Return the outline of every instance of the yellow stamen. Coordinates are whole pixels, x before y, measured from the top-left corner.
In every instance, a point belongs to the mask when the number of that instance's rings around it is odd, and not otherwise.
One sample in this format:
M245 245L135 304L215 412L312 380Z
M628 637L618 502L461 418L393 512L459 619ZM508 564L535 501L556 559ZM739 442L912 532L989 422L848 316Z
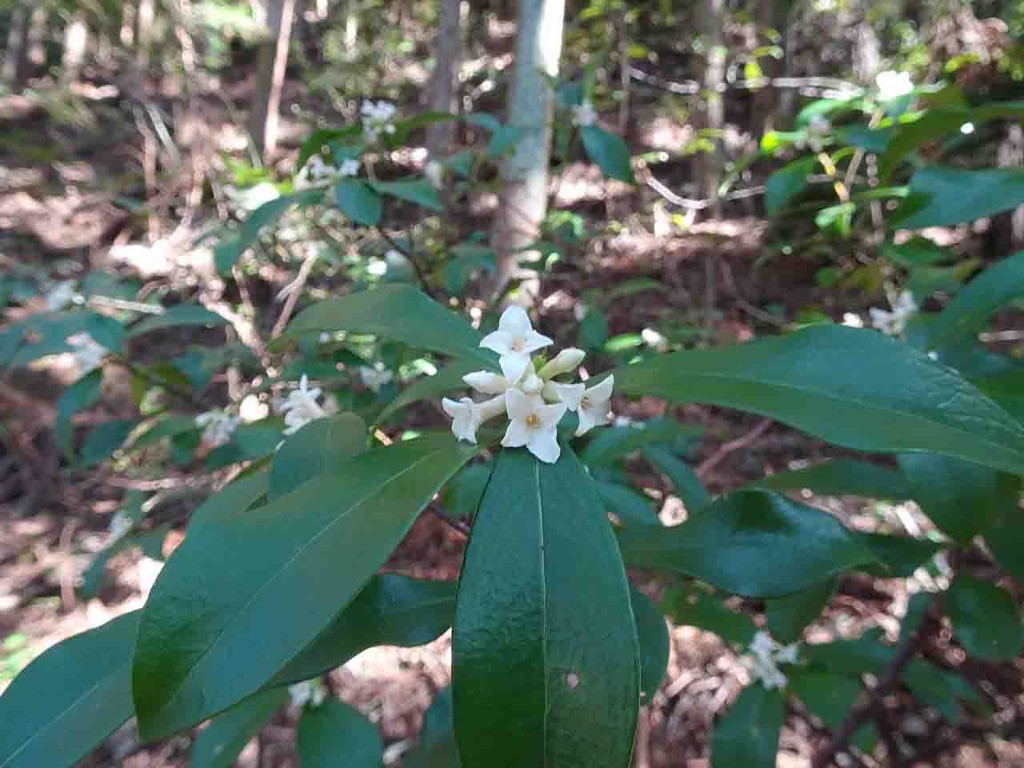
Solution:
M525 422L528 427L533 428L537 428L541 425L541 421L538 415L534 413L530 413L525 419Z
M591 405L590 397L585 395L581 398L580 405L581 409L589 409Z

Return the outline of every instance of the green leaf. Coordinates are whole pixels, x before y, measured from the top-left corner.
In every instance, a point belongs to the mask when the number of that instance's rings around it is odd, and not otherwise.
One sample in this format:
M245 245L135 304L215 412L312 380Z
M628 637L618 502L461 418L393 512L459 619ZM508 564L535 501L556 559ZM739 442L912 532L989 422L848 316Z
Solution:
M809 711L820 719L834 733L838 728L863 689L859 681L855 678L838 675L827 671L811 669L802 669L797 667L786 671L789 681L788 690L802 700ZM870 752L877 738L874 728L869 726L859 728L853 739L853 743L863 751Z
M467 466L448 483L442 495L442 504L447 511L456 517L471 518L475 516L487 485L490 479L494 464L493 461L485 461Z
M782 643L793 643L800 639L804 629L820 615L834 594L837 586L836 576L794 593L766 601L765 608L766 626L774 637Z
M100 316L88 311L67 311L32 315L20 321L12 323L0 331L0 366L13 368L20 367L43 357L71 351L66 339L75 334L91 330Z
M631 184L635 182L629 150L622 138L595 125L581 127L580 131L585 151L589 159L597 165L605 175L611 178Z
M640 690L642 703L649 703L664 679L669 659L670 641L668 627L665 618L652 600L631 585L630 593L633 615L637 632L640 662L641 678Z
M273 689L259 693L244 701L215 718L199 735L193 744L190 760L190 768L231 768L240 752L259 731L268 719L284 704L288 697L285 689Z
M984 534L985 542L1001 567L1008 571L1019 583L1024 583L1024 513L1016 503L999 509L996 518Z
M117 449L121 447L134 429L139 424L137 419L118 419L99 423L87 436L81 449L80 464L85 467L96 465L108 459Z
M198 304L184 303L169 308L159 315L150 315L129 328L127 332L127 338L134 338L153 331L174 327L213 326L226 324L226 319Z
M909 578L921 565L930 560L943 547L940 543L927 539L920 539L911 537L876 533L860 533L860 540L871 551L880 567L864 569L886 578Z
M59 445L66 454L71 455L74 449L73 440L73 428L71 420L74 413L91 407L99 401L101 394L103 373L101 369L97 369L79 379L64 390L57 402L56 407L55 436Z
M454 613L456 585L450 582L419 580L392 574L382 574L374 577L352 602L345 608L317 638L275 676L273 685L288 684L308 679L340 666L367 648L383 645L408 647L420 645L433 641L451 626Z
M658 525L659 521L658 515L647 497L626 486L613 482L595 479L594 484L600 497L607 509L615 515L623 525L638 524Z
M306 708L298 725L296 739L298 756L302 768L380 768L383 744L376 727L352 707L337 699L330 699L317 707Z
M894 652L892 647L883 644L881 630L873 629L852 640L841 640L828 643L807 645L803 646L800 653L801 658L810 665L819 669L849 676L858 679L866 673L879 674L892 657Z
M1024 202L1024 170L1013 168L995 168L976 170L930 166L925 166L916 170L909 182L911 195L895 213L895 225L902 229L919 229L936 226L945 226L972 221L1015 208Z
M417 746L405 756L403 763L403 768L460 768L461 764L459 758L453 730L452 692L450 687L438 692L426 713Z
M334 188L334 196L336 203L343 214L355 223L367 226L375 226L381 220L382 208L380 196L376 190L367 182L355 179L341 179Z
M190 536L207 523L224 522L236 516L244 515L252 505L267 493L268 485L268 474L260 472L241 476L209 497L192 513L189 523L188 532Z
M993 522L1003 507L1016 507L1020 489L1020 478L974 464L932 454L907 454L899 457L900 466L912 489L912 495L924 512L942 531L961 544L966 545Z
M234 516L210 516L188 536L164 568L143 611L133 670L133 686L140 731L146 739L157 738L195 723L230 706L262 686L322 632L361 589L402 538L418 514L451 475L480 449L456 443L450 435L425 437L356 455L337 472L319 477L268 504Z
M375 423L381 423L388 417L406 407L423 400L436 398L455 390L463 390L467 388L462 376L480 369L482 363L471 361L459 361L452 363L438 371L435 375L421 377L415 381L386 406L376 418Z
M457 739L464 768L515 768L544 765L626 768L630 759L640 693L638 649L625 574L600 502L584 468L568 448L556 464L541 464L523 449L505 449L501 453L472 530L460 581L453 640L454 707Z
M785 702L781 692L777 690L768 690L757 683L743 689L729 710L715 726L712 738L711 768L775 768L780 734L785 716Z
M711 502L712 498L695 472L688 463L680 459L667 447L659 445L653 445L642 448L642 454L651 464L668 478L684 505L688 511L695 511L702 508Z
M619 427L609 427L598 431L595 437L586 445L580 457L587 466L607 465L619 458L635 452L652 443L664 443L672 441L686 442L702 433L702 428L683 425L671 418L660 418Z
M476 243L462 243L453 248L445 266L444 274L445 286L449 293L457 296L463 292L475 272L481 271L493 274L497 270L494 251L490 248Z
M774 216L808 186L808 179L812 172L817 161L814 156L800 158L788 164L768 177L765 187L765 199L766 211L769 216Z
M133 611L100 627L78 634L54 646L34 661L18 675L0 698L0 767L5 768L31 768L72 765L89 752L132 715L130 661L139 615Z
M286 438L274 455L269 474L269 496L271 500L294 490L307 481L319 475L340 470L344 462L366 449L367 427L361 418L353 413L341 413L330 417L314 420Z
M288 209L296 202L308 201L312 195L318 200L322 195L321 190L306 190L298 195L279 196L264 203L252 211L243 223L235 236L224 239L214 249L216 270L220 273L228 272L246 250L256 243L267 228L275 224Z
M451 312L412 286L404 285L387 285L371 290L358 292L336 299L319 302L298 315L289 326L286 336L294 338L304 333L325 331L373 334L383 339L405 343L413 347L438 352L460 358L467 358L493 369L497 368L494 354L479 348L481 337L465 320Z
M664 602L667 613L675 624L695 627L715 634L735 649L744 648L751 643L758 628L749 616L732 610L725 605L722 600L702 585L689 584L667 591Z
M753 485L778 491L808 489L820 495L853 495L885 499L910 499L911 492L905 479L897 471L872 463L851 459L833 459L801 469L779 472L756 481Z
M427 181L423 179L380 182L372 182L373 188L382 195L387 195L413 203L430 210L440 212L444 210L444 206L435 188Z
M969 654L990 661L1006 661L1017 657L1024 641L1024 629L1016 602L1009 592L989 582L961 575L954 580L946 596L946 609L952 622L955 637Z
M1024 473L1024 428L957 374L916 350L871 331L834 326L816 326L783 338L718 349L678 352L615 370L617 390L626 394L659 396L670 400L706 403L736 408L771 417L829 441L854 449L884 452L927 451L952 456L1017 473ZM845 375L856 368L858 376Z
M859 538L826 513L769 492L743 489L717 500L676 527L630 526L619 531L619 541L625 562L632 567L677 571L732 593L752 597L772 597L786 595L811 586L847 569L872 561L872 555Z
M923 659L914 659L907 666L903 674L904 682L916 698L923 703L936 709L947 720L954 725L960 723L963 718L958 696L959 691L953 676L944 672Z
M987 268L963 288L946 307L928 326L928 342L932 349L947 346L969 339L973 340L985 327L990 316L1001 306L1024 295L1024 252L1019 252Z

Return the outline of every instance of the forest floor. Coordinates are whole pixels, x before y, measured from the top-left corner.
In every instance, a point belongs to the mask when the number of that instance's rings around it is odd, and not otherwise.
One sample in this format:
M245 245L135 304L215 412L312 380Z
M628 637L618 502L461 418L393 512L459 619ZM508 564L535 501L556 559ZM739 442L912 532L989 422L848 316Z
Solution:
M152 263L111 264L118 246L176 232L195 236L199 223L181 227L181 219L204 215L181 202L196 186L187 170L149 190L140 169L149 150L116 94L95 87L59 104L15 96L0 99L0 252L7 260L41 265L57 273L70 263L81 268L114 267L177 290L192 291L210 266L193 250L182 246ZM701 327L710 316L710 335L722 342L749 339L778 321L764 308L776 304L789 316L811 304L835 315L862 307L841 306L815 283L816 262L774 250L769 226L750 211L733 210L734 217L656 233L629 210L650 202L647 191L621 194L590 179L585 169L569 167L559 192L561 202L593 220L612 213L629 224L619 233L600 236L544 280L539 313L555 335L573 326L573 309L582 294L591 290L599 302L626 280L649 277L654 288L603 304L613 335L670 322ZM107 525L122 492L95 473L79 473L57 466L53 445L37 435L44 461L23 495L0 506L0 688L36 654L62 639L139 606L155 576L151 562L134 553L117 556L111 564L108 584L94 600L81 601L74 587L92 556L108 542ZM746 673L740 661L715 636L689 627L671 626L672 654L664 683L641 715L635 758L637 768L706 767L709 726L738 693ZM880 728L884 739L914 753L888 765L1009 768L1024 765L1024 661L964 670L991 701L1004 738L987 737L969 718L954 726L904 693L892 695ZM339 694L378 723L392 759L414 739L433 693L450 681L450 634L418 649L379 648L365 652L331 675ZM672 414L705 429L695 462L711 491L734 488L760 475L839 454L837 450L779 425L713 408L686 405ZM908 597L908 581L844 577L828 610L804 635L808 642L855 636L874 626L895 638ZM460 567L466 540L439 520L426 514L418 521L385 568L419 577L455 579ZM82 765L152 768L187 765L189 738L179 737L157 746L138 747L128 726ZM247 768L282 768L295 765L292 728L297 712L286 708L243 753L238 764ZM898 511L853 498L806 497L802 499L830 511L855 528L872 528L884 517L896 525L930 526L911 503ZM26 380L5 377L0 386L17 389L38 413L37 432L44 433L62 382L59 368L31 372ZM209 97L201 108L207 162L220 151L237 153L244 142L223 103ZM821 741L820 726L793 712L783 733L780 767L804 767ZM634 468L668 521L681 519L681 505L642 464ZM945 630L929 640L927 653L940 664L953 665L955 651ZM663 402L643 400L622 407L625 416L647 417L665 412ZM147 222L120 201L141 196L165 215ZM637 572L635 582L656 598L670 581ZM269 304L280 284L250 287ZM710 284L715 297L712 315L704 314L703 301ZM416 417L440 423L440 414L428 409ZM185 344L190 339L174 337L167 344ZM298 135L297 127L286 125L286 135Z

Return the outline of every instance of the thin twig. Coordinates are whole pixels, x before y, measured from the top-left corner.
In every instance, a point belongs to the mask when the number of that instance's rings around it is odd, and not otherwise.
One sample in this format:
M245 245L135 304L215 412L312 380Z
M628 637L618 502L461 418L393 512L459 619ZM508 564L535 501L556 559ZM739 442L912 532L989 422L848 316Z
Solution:
M408 259L413 268L421 288L425 294L432 297L433 293L427 277L412 248L404 248L398 243L385 231L383 227L377 226L376 229L380 235L392 248L396 250Z
M288 295L281 313L274 325L271 334L271 338L276 338L281 334L288 323L313 267L319 256L318 252L314 251L303 262L294 281L287 286Z
M707 459L700 464L696 470L697 475L703 479L707 474L732 453L746 447L759 439L772 424L772 419L763 419L745 435L725 443L721 446Z

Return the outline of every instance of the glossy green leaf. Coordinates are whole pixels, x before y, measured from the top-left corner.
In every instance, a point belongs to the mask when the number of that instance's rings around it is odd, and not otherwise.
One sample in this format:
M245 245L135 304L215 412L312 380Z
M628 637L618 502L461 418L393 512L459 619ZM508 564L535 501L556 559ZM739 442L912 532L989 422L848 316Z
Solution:
M381 423L391 415L412 404L428 399L435 399L455 390L466 390L467 386L462 376L481 369L481 363L472 361L456 361L439 370L435 375L421 377L415 381L386 406L376 419L376 423Z
M381 220L382 208L380 196L376 190L367 182L356 179L342 179L334 186L334 198L338 207L345 216L357 224L368 226L375 226Z
M91 407L99 401L101 394L103 373L101 369L97 369L79 379L64 390L56 404L56 419L54 427L55 435L58 443L64 452L69 455L73 453L73 427L71 419L74 413Z
M953 625L954 636L968 653L979 658L992 661L1003 661L1012 659L1020 655L1024 634L1020 612L1012 595L1007 591L989 582L961 575L954 580L946 596L946 609Z
M0 768L54 768L75 764L132 715L130 662L139 615L133 611L100 627L78 634L54 646L30 664L18 675L0 698Z
M718 499L680 525L668 528L649 526L629 526L619 531L619 541L625 562L632 567L677 571L735 594L753 597L771 597L785 595L807 588L847 569L873 561L872 555L855 534L843 527L839 521L822 511L769 492L746 489Z
M640 493L624 485L617 483L598 479L593 481L600 497L609 512L610 510L623 525L638 524L658 525L659 521L658 514L647 497Z
M918 229L969 222L1015 208L1024 202L1024 170L1013 168L993 168L977 170L932 166L917 168L910 180L910 196L896 213L896 226L905 229Z
M31 315L19 321L11 323L0 331L0 366L13 368L23 366L42 357L72 351L66 339L74 334L89 331L92 324L99 316L90 311L62 311Z
M1018 582L1024 584L1024 512L1016 503L999 509L995 519L984 534L985 543L1003 569L1009 572Z
M715 726L712 738L711 768L775 768L780 734L785 716L785 701L781 692L777 690L768 690L757 683L743 689L737 699Z
M732 610L724 604L721 598L713 594L704 585L689 584L671 590L666 594L664 602L667 613L675 624L695 627L715 634L735 649L744 648L750 644L758 628L749 616Z
M374 189L382 195L387 195L410 202L433 211L443 211L444 207L436 189L427 181L423 179L416 180L403 180L372 183Z
M822 462L805 468L780 472L757 481L754 485L778 491L808 489L820 495L854 495L872 498L893 499L905 499L910 497L910 489L904 477L897 471L872 463L851 459L835 459Z
M215 718L199 735L194 742L190 758L190 768L231 768L240 752L259 731L269 718L284 704L288 697L285 689L271 689L260 693L244 701Z
M82 446L79 459L82 466L92 466L100 463L110 458L113 453L123 445L138 424L138 419L115 419L97 424L87 435Z
M930 451L1017 473L1024 472L1024 426L1013 421L1006 413L950 369L936 363L922 353L875 332L835 326L817 326L782 338L711 350L677 352L616 370L616 390L627 394L657 396L676 401L708 403L754 412L780 421L837 444L858 450L891 452ZM858 376L845 375L856 368Z
M1019 252L988 267L959 291L953 299L927 327L928 341L932 348L947 346L964 339L972 339L984 329L990 317L998 308L1024 295L1024 252Z
M426 713L418 744L404 759L402 768L462 768L454 736L452 705L452 691L450 687L438 692Z
M208 327L226 324L226 319L198 304L184 303L169 308L159 315L150 315L128 329L127 336L133 338L155 331L175 327L187 327L204 326Z
M591 466L608 464L619 458L637 451L646 446L654 443L685 442L700 435L703 431L698 427L684 425L670 418L664 418L640 422L620 427L609 427L598 431L596 435L586 446L580 456L584 463Z
M994 521L1003 507L1016 505L1020 490L1020 478L974 464L932 454L908 454L899 457L900 466L911 487L913 496L927 516L944 532L956 541L965 545Z
M344 609L318 637L275 676L273 685L288 684L308 679L340 666L367 648L382 645L409 647L425 644L434 640L451 626L455 604L456 584L451 582L420 580L392 574L382 574L374 577L352 602Z
M854 639L833 641L829 643L806 645L800 649L800 658L809 665L818 669L857 678L867 673L879 674L891 659L894 652L892 647L883 643L881 630L873 629Z
M580 132L586 153L590 160L599 166L603 173L608 177L628 183L634 183L635 181L628 147L622 138L596 125L581 127Z
M493 354L479 347L481 336L468 323L412 286L404 285L386 285L375 289L358 292L336 299L320 302L300 313L289 326L287 335L291 337L314 331L342 331L375 335L387 340L402 342L414 347L478 361L484 366L496 368L496 359Z
M649 703L664 679L669 659L670 647L670 640L668 628L665 618L654 602L642 592L631 586L630 593L633 615L637 633L640 660L641 680L640 690L642 703Z
M936 553L944 547L941 543L928 539L876 533L859 533L859 539L872 553L878 565L864 569L884 578L908 578L923 564L933 558Z
M480 449L456 443L450 435L435 435L372 450L350 460L337 472L317 478L266 505L223 519L211 516L187 537L166 565L143 611L133 673L136 709L143 738L156 738L197 722L228 707L262 686L330 625L335 616L353 599L406 533L418 513L453 473Z
M244 515L251 506L268 492L268 474L261 472L241 476L209 497L193 512L189 522L188 531L190 535L207 523L222 522L236 516Z
M449 514L456 517L471 518L475 516L494 467L493 461L484 461L466 467L447 484L442 494L442 505Z
M902 680L920 702L936 709L946 720L955 725L962 721L963 715L958 695L959 689L952 675L946 673L924 659L914 659L905 667Z
M587 768L627 768L630 759L640 693L639 657L627 582L602 505L584 468L566 447L554 465L542 464L523 449L503 449L473 527L460 580L453 641L454 708L457 740L464 768L515 768L544 765Z
M355 709L337 699L330 699L319 706L306 708L299 723L296 736L297 751L301 768L380 768L383 744L376 727Z
M769 216L774 216L808 186L810 176L818 159L815 156L799 158L771 174L766 181L765 190L765 199L766 211Z
M857 679L832 673L824 670L802 669L797 667L786 671L789 679L788 691L797 696L811 713L816 716L834 733L849 712L851 707L861 693L863 687ZM853 739L853 744L863 751L870 752L877 739L877 733L872 725L859 728Z
M712 497L690 465L678 457L664 445L651 445L643 447L642 454L651 464L668 478L679 497L688 511L695 511L701 509L712 501Z
M792 594L766 601L765 608L766 627L779 642L786 644L799 640L805 627L819 617L835 592L838 580L833 577Z
M292 435L286 436L283 443L274 455L269 474L269 497L273 499L294 490L307 481L319 475L340 470L343 463L366 448L367 428L361 417L353 413L341 413L330 417L318 419L308 423Z

